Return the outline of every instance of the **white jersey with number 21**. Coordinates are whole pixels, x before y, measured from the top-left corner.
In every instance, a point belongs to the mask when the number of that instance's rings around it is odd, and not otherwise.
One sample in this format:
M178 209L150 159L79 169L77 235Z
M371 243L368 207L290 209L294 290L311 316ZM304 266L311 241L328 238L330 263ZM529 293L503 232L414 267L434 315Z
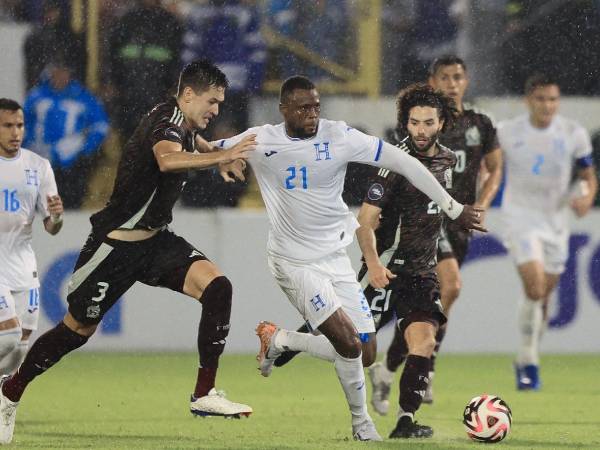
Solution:
M257 149L251 153L249 161L257 178L270 221L268 252L274 256L294 261L314 261L349 245L352 241L358 222L343 200L342 195L347 164L352 161L377 165L384 144L379 138L367 135L349 126L345 122L320 119L316 136L305 139L288 137L284 124L258 126L232 138L215 143L227 149L249 134L257 134Z

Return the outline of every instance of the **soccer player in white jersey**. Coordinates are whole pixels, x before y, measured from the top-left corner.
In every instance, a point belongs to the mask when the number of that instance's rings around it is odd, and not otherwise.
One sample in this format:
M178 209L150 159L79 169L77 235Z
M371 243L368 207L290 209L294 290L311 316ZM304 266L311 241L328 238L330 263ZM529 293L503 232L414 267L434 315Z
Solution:
M8 374L17 369L25 356L32 331L37 329L39 313L39 282L35 256L31 246L32 232L32 225L37 210L42 215L45 230L54 236L62 227L63 208L49 161L28 150L21 147L24 134L24 117L22 107L15 101L1 97L0 102L0 259L1 263L0 278L0 375Z
M501 122L498 127L498 134L501 147L505 150L506 172L506 182L502 206L503 226L502 231L505 244L515 261L525 292L525 297L519 307L518 318L521 341L515 365L518 390L536 390L540 388L539 367L539 341L544 328L548 301L559 280L568 256L569 220L569 208L580 218L590 210L598 187L591 155L592 148L588 132L574 121L557 114L560 92L558 84L550 77L543 75L533 75L527 81L525 87L525 99L529 112L525 115ZM576 179L572 182L574 171Z
M438 204L452 219L456 219L466 227L484 230L480 225L481 210L456 202L439 184L427 169L417 160L378 138L364 134L341 122L320 119L320 99L314 84L306 77L294 76L285 81L281 87L280 108L285 123L255 127L233 138L221 141L217 144L227 149L249 134L257 134L257 149L249 158L265 202L270 222L268 245L269 266L280 287L306 321L310 329L322 333L317 335L284 330L269 322L261 322L256 330L262 343L258 358L263 376L270 374L274 360L282 350L300 350L333 363L351 410L353 437L358 440L381 440L367 411L365 383L361 354L363 349L371 354L364 359L370 364L374 360L376 348L374 323L368 305L345 250L352 241L358 222L341 198L347 164L352 161L386 168L401 174Z

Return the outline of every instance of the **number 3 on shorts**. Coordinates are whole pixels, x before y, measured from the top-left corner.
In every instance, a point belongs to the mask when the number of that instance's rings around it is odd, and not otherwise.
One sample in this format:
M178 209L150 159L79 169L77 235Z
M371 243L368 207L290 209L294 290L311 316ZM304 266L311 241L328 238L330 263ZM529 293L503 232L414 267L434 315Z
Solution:
M105 298L106 294L107 291L109 287L109 283L105 282L99 282L97 283L98 289L98 295L90 299L95 302L100 302Z

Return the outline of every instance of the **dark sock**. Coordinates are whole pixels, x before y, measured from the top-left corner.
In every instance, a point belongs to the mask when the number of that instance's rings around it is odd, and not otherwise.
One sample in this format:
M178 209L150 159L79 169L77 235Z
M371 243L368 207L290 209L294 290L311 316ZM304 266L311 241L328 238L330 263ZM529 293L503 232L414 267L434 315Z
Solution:
M406 361L402 375L400 379L400 406L404 412L410 413L414 414L420 406L426 389L428 384L428 373L430 365L430 359L425 357L409 354Z
M86 343L88 338L77 333L68 328L62 321L56 327L48 331L37 339L27 354L22 364L15 374L2 385L2 392L8 399L14 402L19 402L27 386L33 379L46 371L59 361L66 354L80 347Z
M232 296L232 285L226 277L221 276L216 278L206 287L200 300L202 304L202 312L198 335L198 348L200 363L194 394L196 398L206 395L214 386L220 356L223 352L230 326L230 320Z
M386 364L389 371L396 372L398 368L404 361L408 352L408 350L405 339L400 331L396 326L395 328L394 337L387 351L386 358Z
M435 372L435 362L437 357L437 353L438 353L444 338L445 338L446 332L446 325L439 327L435 337L436 341L436 342L433 353L430 359L431 361L430 370L431 372Z

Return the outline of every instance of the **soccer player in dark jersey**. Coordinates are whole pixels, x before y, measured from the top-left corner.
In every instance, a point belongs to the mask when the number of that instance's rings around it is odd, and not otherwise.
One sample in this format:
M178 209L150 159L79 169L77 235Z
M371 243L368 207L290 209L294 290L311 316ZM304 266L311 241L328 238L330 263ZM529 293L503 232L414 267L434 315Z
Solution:
M499 146L495 128L489 117L473 109L466 108L463 102L463 98L468 85L466 66L461 58L454 56L444 56L434 61L430 70L429 84L453 100L458 112L440 135L439 142L453 150L458 158L453 175L453 196L463 203L474 204L486 210L497 192L502 176L502 154ZM471 233L455 226L449 221L445 221L438 247L438 258L437 271L440 283L442 305L447 316L461 289L461 281L459 269L467 253ZM401 336L396 333L386 355L385 361L376 363L370 368L369 373L374 386L372 401L374 408L381 414L386 414L388 405L387 396L393 378L393 374L404 360L406 350L403 345ZM439 327L436 337L436 348L431 359L432 366L428 377L430 381L423 401L428 404L433 402L432 382L435 366L435 358L446 332L446 325ZM478 178L482 179L481 188L477 188Z
M33 345L20 368L13 376L2 379L0 398L0 440L5 444L12 440L17 405L28 384L55 364L65 355L85 344L109 309L136 281L149 285L165 287L183 293L200 301L202 306L198 335L199 368L191 405L191 412L198 415L238 416L251 414L252 410L249 406L229 401L214 387L219 358L224 349L229 327L232 293L231 283L203 253L167 228L172 219L172 210L185 181L187 169L202 169L218 165L223 172L229 171L240 176L238 161L246 159L255 146L254 135L228 150L195 154L195 149L204 147L207 143L197 135L217 113L228 83L225 75L212 63L203 60L190 63L181 71L177 96L157 106L143 118L123 151L112 195L105 208L91 216L92 230L81 252L68 285L68 311L62 322L39 338Z
M414 415L420 405L427 386L430 361L434 348L436 330L447 321L441 302L436 266L437 244L444 214L437 205L409 184L406 179L381 168L371 182L358 216L360 225L356 233L364 261L358 277L371 308L377 331L396 316L398 333L404 341L407 357L400 383L400 410L397 424L389 438L432 437L432 428L414 422ZM453 152L439 143L438 138L444 127L452 118L452 101L426 84L418 84L401 92L397 100L398 120L397 134L399 151L405 151L420 160L447 190L453 187L452 171L458 160Z

